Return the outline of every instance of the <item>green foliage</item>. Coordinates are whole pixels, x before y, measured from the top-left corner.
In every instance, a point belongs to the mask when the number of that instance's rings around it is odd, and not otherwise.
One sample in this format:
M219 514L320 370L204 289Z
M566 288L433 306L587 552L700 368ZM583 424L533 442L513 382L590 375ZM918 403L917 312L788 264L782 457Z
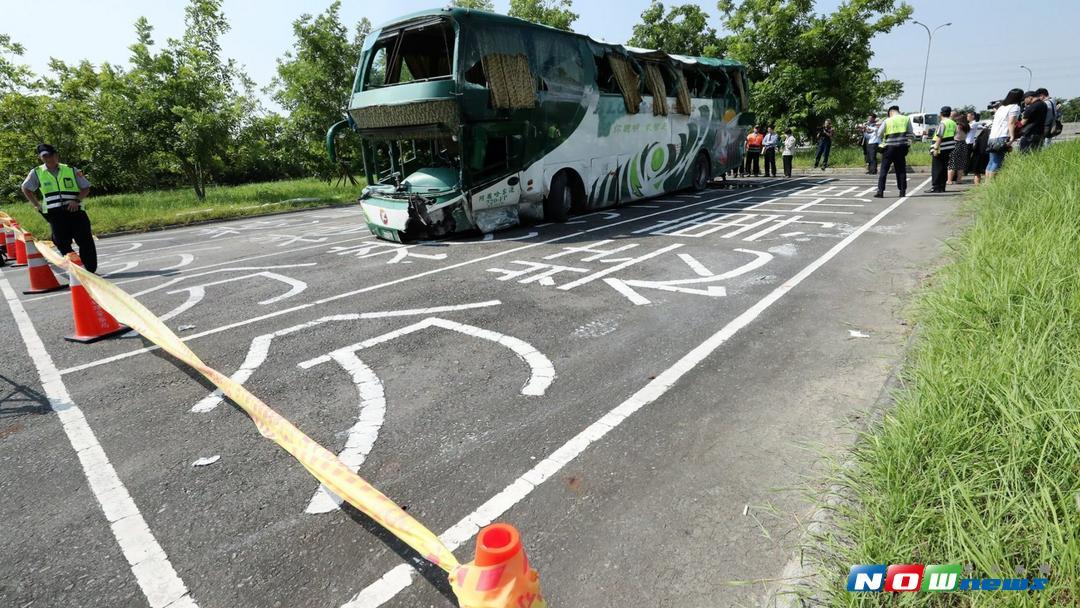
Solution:
M1058 106L1061 113L1061 120L1063 123L1070 122L1080 122L1080 97L1076 97L1065 101L1060 101Z
M452 6L460 8L483 10L485 11L494 12L494 4L492 0L453 0L451 3Z
M511 16L565 30L571 30L571 24L578 19L579 15L571 10L573 0L510 0L508 15Z
M352 89L356 63L364 39L372 27L366 18L357 23L352 39L339 17L340 1L335 1L319 16L303 15L293 23L295 41L292 49L277 63L277 76L271 86L274 98L289 114L283 135L290 142L297 159L305 173L329 179L340 171L330 163L323 146L324 136L329 127L343 118L343 112ZM356 137L345 137L338 147L341 158L359 161L361 154Z
M0 93L11 91L27 87L32 77L32 73L28 66L17 63L17 58L22 56L25 51L25 47L11 39L10 35L0 33Z
M674 5L665 13L663 2L655 1L641 13L641 22L633 27L633 35L627 44L639 47L660 50L668 53L698 56L720 57L723 53L724 43L716 34L716 30L707 24L708 16L697 4Z
M733 33L728 39L728 55L747 64L751 88L751 108L762 117L782 118L812 133L828 118L859 117L881 109L885 102L899 96L903 87L899 81L882 79L880 70L870 67L873 36L888 32L908 19L912 10L907 4L893 0L846 0L831 14L816 13L813 0L719 0L718 7L725 15L725 27Z

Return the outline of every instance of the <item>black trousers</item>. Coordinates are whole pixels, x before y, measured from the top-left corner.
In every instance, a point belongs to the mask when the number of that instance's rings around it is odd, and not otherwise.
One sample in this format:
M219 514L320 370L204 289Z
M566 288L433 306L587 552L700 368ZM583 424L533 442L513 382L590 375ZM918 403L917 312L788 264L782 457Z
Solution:
M942 150L939 154L932 156L931 178L932 190L941 192L945 191L947 179L949 159L951 155L951 149L947 150Z
M782 158L783 169L785 177L791 177L792 175L793 155L783 155Z
M831 148L831 138L822 138L818 144L814 167L818 167L823 157L824 160L823 167L827 169Z
M97 259L96 248L88 215L82 210L71 212L62 207L49 210L46 217L52 231L52 239L60 253L64 255L73 252L72 240L78 245L78 253L85 268L91 272L96 272L97 266Z
M879 153L879 148L878 144L865 143L864 146L864 154L868 167L868 173L873 174L877 174L878 170L878 161L877 157Z
M760 176L760 163L761 151L751 151L747 150L745 157L744 175Z
M888 146L883 149L881 161L878 174L878 182L877 191L882 194L885 189L885 185L887 176L891 167L895 167L897 187L900 192L906 193L907 185L907 175L906 158L909 148L908 146Z
M765 176L777 177L776 159L776 152L775 148L767 148L764 152L764 161L765 167L764 172Z

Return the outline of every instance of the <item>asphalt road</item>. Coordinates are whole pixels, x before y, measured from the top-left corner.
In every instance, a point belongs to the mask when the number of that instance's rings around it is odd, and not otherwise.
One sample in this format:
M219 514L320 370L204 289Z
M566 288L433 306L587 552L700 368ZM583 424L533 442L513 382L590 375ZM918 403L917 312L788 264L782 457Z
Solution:
M761 602L768 584L731 585L779 576L790 558L808 509L800 485L817 470L819 452L844 448L901 355L908 331L904 306L959 224L956 196L916 193L906 199L872 199L872 180L853 175L759 182L758 188L680 194L580 217L566 224L522 228L490 237L399 246L370 238L356 208L321 210L101 240L102 272L161 316L209 364L244 381L249 388L440 535L467 561L476 525L495 519L518 526L550 606L753 606ZM451 606L445 578L352 509L338 507L299 464L259 433L239 408L214 398L205 381L136 335L85 345L62 341L72 324L68 294L25 296L26 271L2 271L0 361L0 606Z

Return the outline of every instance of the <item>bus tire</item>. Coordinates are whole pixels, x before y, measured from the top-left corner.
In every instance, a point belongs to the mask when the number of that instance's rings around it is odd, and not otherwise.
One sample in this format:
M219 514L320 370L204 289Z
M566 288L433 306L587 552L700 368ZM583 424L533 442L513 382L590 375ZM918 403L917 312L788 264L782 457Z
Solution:
M548 194L543 203L545 221L561 223L567 221L571 209L573 205L573 189L567 172L561 171L553 177Z
M695 158L693 173L693 180L691 186L693 190L698 191L704 190L711 180L711 165L706 154L702 152Z

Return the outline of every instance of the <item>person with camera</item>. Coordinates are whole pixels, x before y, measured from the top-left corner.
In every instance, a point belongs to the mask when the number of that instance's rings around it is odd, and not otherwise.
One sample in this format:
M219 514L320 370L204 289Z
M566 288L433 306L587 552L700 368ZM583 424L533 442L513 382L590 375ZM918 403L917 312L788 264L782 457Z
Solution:
M1030 153L1041 148L1046 130L1047 106L1035 91L1027 91L1024 95L1024 104L1019 130L1020 134L1019 143L1019 149L1022 154Z
M826 119L823 125L818 131L818 145L815 159L814 168L818 168L820 163L823 171L828 168L828 164L831 147L832 139L834 135L834 128L830 120ZM822 159L825 161L821 164Z
M1011 149L1011 145L1017 138L1017 130L1020 113L1020 104L1024 98L1024 90L1017 88L1010 90L997 107L991 124L987 147L989 158L986 169L985 179L989 181L1002 167L1006 153Z

